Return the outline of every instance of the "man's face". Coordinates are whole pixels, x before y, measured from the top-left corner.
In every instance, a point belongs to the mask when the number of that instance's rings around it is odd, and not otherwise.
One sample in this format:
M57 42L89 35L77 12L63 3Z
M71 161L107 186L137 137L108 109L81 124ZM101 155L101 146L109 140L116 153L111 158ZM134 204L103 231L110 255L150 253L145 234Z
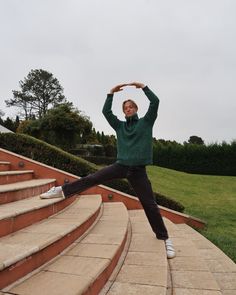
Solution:
M137 114L137 109L132 102L129 101L125 103L124 106L123 111L126 117L129 117L135 114L136 112Z

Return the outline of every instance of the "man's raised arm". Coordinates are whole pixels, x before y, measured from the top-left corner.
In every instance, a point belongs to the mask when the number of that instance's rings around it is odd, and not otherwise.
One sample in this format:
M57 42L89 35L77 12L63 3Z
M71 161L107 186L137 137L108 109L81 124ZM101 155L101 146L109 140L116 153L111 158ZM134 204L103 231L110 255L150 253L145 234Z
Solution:
M128 84L120 84L114 87L110 90L109 94L107 94L107 97L102 110L103 114L112 128L116 130L118 127L120 123L120 120L113 114L112 109L113 96L115 92L118 92L123 90L123 87L127 85Z

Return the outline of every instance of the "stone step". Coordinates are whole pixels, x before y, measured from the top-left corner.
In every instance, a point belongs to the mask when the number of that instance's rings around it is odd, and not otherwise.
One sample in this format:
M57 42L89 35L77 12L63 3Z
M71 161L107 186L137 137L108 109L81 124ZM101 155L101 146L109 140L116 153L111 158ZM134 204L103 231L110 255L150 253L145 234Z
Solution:
M34 171L32 170L24 170L20 171L20 170L18 171L1 171L0 174L0 185L8 184L13 183L29 180L31 180L33 177Z
M36 273L22 282L3 290L12 294L28 294L41 295L43 285L43 295L57 295L61 294L72 295L98 294L100 290L108 279L116 264L122 251L126 240L128 224L128 213L126 208L123 203L104 203L102 216L93 228L86 234L84 238L78 240L62 255L42 268Z
M4 161L0 161L0 171L6 171L10 170L10 164L12 163Z
M179 295L231 295L236 294L236 268L235 263L213 244L192 228L185 224L175 225L169 219L164 219L166 225L171 239L173 242L176 252L176 257L167 261L165 250L164 243L154 238L150 227L142 210L137 211L130 211L130 215L132 230L131 242L125 253L123 260L112 275L109 281L98 295L120 295L125 294L130 295L155 294L168 295L172 294Z
M225 294L209 266L209 263L201 252L197 245L199 243L194 241L202 241L206 242L206 239L201 234L185 224L181 224L177 225L168 220L164 220L167 226L172 240L176 250L176 258L169 260L170 273L172 284L172 292L177 295L188 294L200 295L201 294L218 295ZM223 252L222 255L227 256ZM219 252L219 249L214 246Z
M109 281L100 294L103 295L124 295L122 294L131 295L141 295L145 294L152 295L166 295L167 289L167 261L164 241L158 240L153 233L145 215L143 210L131 210L129 213L131 224L131 232L130 243L128 246L124 255L124 260L110 278Z
M48 190L53 186L55 185L56 181L56 179L35 179L31 180L19 182L18 182L10 184L0 185L0 205L32 197L40 194Z
M5 237L0 238L0 287L1 289L14 282L53 258L63 251L67 247L73 243L77 239L93 224L99 214L102 202L100 195L94 195L92 196L82 196L79 198L71 205L61 212L43 221L25 228ZM41 295L43 291L39 288Z
M185 224L181 224L176 226L185 233L185 237L192 241L197 250L201 257L205 262L209 270L215 279L219 286L222 293L223 294L231 295L236 294L236 264L224 253L210 241L192 228Z
M1 205L0 208L0 237L4 236L19 230L39 221L44 219L60 211L72 203L75 199L74 197L65 199L59 198L49 199L45 199L41 200L39 196L37 196L26 199ZM43 185L41 180L40 182L42 186Z

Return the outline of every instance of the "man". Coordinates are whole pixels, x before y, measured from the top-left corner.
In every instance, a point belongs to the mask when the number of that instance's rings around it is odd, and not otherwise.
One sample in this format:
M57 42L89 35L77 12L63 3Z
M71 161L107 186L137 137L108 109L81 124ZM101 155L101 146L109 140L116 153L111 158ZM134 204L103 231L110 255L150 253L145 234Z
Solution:
M142 83L136 82L125 84L120 84L111 89L103 107L103 113L108 122L115 131L117 136L117 161L113 164L85 177L79 179L71 183L65 184L61 187L55 187L41 195L41 199L65 196L65 198L81 192L95 185L100 184L105 181L117 178L127 178L133 188L143 207L148 220L157 238L165 241L168 258L172 258L176 255L171 241L168 237L168 233L156 202L155 202L151 185L146 172L146 165L152 164L152 128L157 117L157 113L159 105L159 99L149 88ZM124 101L122 106L126 121L119 120L112 112L112 105L114 93L121 91L127 86L134 86L139 89L142 89L150 102L148 110L143 118L139 118L137 113L138 107L134 101L130 99Z

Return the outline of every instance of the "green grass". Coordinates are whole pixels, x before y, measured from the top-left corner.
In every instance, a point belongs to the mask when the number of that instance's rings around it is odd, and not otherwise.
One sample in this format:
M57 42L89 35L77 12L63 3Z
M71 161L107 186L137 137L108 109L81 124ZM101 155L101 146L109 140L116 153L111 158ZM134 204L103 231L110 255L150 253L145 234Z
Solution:
M148 166L147 171L153 186L153 190L161 193L181 202L185 207L185 213L195 216L207 222L207 227L203 230L199 230L203 235L210 240L221 249L236 263L236 177L222 176L216 176L189 174L155 166Z

